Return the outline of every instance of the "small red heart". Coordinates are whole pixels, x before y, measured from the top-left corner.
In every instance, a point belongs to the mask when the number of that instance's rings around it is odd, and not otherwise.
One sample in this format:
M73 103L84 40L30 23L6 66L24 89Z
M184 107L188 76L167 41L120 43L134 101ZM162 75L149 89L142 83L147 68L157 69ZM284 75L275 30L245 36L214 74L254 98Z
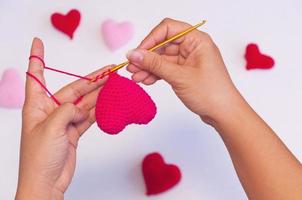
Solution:
M250 44L248 44L248 46L246 48L245 58L247 62L246 67L247 70L254 69L270 69L274 66L274 62L275 63L273 58L267 55L261 54L261 53L257 45L252 43Z
M73 35L79 24L80 23L81 15L79 11L75 9L74 9L70 11L65 15L59 13L55 13L51 15L51 21L53 25L55 28L69 36L72 40L73 36Z
M144 159L142 163L142 170L144 178L147 191L146 194L149 195L159 194L168 190L175 186L180 180L181 178L181 174L180 170L176 165L168 164L165 163L163 157L158 153L152 153L147 155Z
M123 130L126 126L133 123L138 124L146 124L150 122L154 117L156 113L156 107L150 96L136 83L133 81L121 76L116 73L111 73L107 81L101 90L99 94L97 99L96 104L95 114L97 123L100 129L109 134L117 134Z

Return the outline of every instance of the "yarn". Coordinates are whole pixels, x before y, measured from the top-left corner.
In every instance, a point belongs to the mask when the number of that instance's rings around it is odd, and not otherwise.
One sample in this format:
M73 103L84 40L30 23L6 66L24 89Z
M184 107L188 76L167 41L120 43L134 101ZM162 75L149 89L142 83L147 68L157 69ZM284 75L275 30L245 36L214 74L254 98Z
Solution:
M46 66L44 61L41 57L34 55L32 55L28 58L31 59L38 59L42 64L42 65L44 68L45 69L53 71L67 75L76 77L82 79L91 81L95 81L99 79L97 79L93 80L93 79L86 77L78 75L71 73L56 69L52 68ZM50 91L35 75L29 72L26 72L26 74L35 80L46 92L53 100L59 107L61 104L60 102ZM76 105L81 101L83 97L80 97L73 102ZM104 76L99 76L102 77Z
M79 25L81 17L81 15L79 11L75 9L72 10L71 10L65 15L64 15L60 13L55 13L51 15L51 21L53 26L58 30L62 32L70 37L70 39L72 39L75 31Z
M133 123L138 124L146 124L150 122L154 117L156 113L156 107L150 96L136 83L133 81L121 76L116 73L111 73L107 81L101 90L97 98L95 114L97 123L100 129L109 134L117 134L123 130L126 126Z
M35 80L46 92L53 100L59 107L61 104L59 101L48 89L37 77L29 72L26 72L26 74Z
M153 195L161 193L166 191L170 189L180 182L181 178L181 172L179 168L175 165L170 164L166 164L162 156L158 153L151 153L146 156L143 160L142 165L142 170L145 183L146 187L146 195Z
M116 134L120 132L128 125L133 123L138 124L147 124L153 119L156 113L156 107L150 96L135 82L119 75L115 72L110 74L110 71L106 71L94 78L90 78L52 68L46 66L44 60L38 56L33 55L28 59L38 59L42 64L44 68L53 71L93 82L103 78L109 74L109 78L99 93L96 103L96 107L95 114L97 123L101 130L109 134ZM60 101L56 98L40 80L34 75L29 72L26 72L28 76L32 77L48 94L59 107L61 105ZM81 101L83 97L81 97L74 101L75 106Z
M247 70L256 69L271 69L274 65L275 63L273 58L267 55L262 54L259 49L258 45L256 44L250 43L252 44L248 44L246 48L245 58L247 63L246 64L246 68Z

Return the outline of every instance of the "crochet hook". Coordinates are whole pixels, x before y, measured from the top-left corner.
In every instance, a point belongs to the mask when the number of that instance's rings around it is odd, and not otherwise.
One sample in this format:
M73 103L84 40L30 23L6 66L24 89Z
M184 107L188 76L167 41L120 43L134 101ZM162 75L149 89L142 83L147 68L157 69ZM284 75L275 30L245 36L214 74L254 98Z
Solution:
M203 20L203 21L181 32L166 40L147 50L150 51L154 51L173 41L174 41L179 38L198 28L202 26L206 23L206 20ZM95 81L108 75L116 71L129 64L129 61L125 61L115 66L109 70L105 72L101 75L97 76L91 80L91 82L95 82Z

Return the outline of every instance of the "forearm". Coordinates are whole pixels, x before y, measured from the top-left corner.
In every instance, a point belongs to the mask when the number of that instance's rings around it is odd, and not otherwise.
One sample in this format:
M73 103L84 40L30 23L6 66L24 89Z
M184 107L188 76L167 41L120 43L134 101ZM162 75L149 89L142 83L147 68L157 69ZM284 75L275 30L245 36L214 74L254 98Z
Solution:
M231 104L236 106L230 106L223 116L216 120L213 125L221 136L228 150L240 180L247 194L250 199L300 199L302 196L302 165L287 148L273 131L253 110L239 94L237 99Z

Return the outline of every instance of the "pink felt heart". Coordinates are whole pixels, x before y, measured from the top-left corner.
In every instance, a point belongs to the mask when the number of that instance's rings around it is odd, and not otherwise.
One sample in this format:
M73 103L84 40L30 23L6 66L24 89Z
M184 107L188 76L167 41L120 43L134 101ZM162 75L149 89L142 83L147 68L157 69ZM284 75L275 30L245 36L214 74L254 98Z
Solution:
M130 22L126 22L118 23L110 19L105 21L104 21L101 27L101 29L103 36L105 42L109 49L113 51L123 46L124 45L132 38L133 34L133 27L131 23Z
M154 117L156 113L156 107L150 96L136 83L133 81L121 76L116 73L111 73L106 83L101 90L98 96L96 104L95 114L97 123L101 130L109 134L117 134L123 130L126 126L133 123L138 124L146 124L150 122Z
M60 31L64 33L70 37L70 39L72 39L75 31L79 25L81 17L81 15L79 11L75 9L74 9L70 11L65 15L64 15L60 13L55 13L51 15L51 21L54 27Z
M23 105L25 96L24 89L24 83L16 69L11 68L4 71L2 77L0 81L0 107L9 108L21 108Z

